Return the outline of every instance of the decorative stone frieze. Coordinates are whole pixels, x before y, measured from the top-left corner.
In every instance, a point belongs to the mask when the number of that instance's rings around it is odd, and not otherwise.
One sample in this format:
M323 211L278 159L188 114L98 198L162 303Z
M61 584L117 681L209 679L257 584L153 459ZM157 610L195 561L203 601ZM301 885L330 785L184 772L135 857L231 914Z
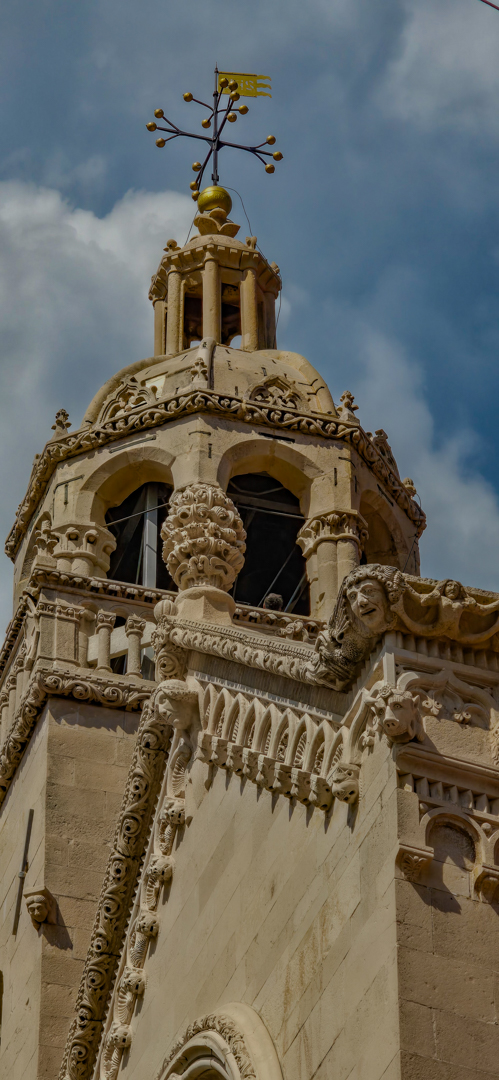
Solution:
M416 527L417 536L425 529L425 515L410 495L386 459L354 419L327 416L276 405L245 401L236 396L195 388L163 399L143 403L122 411L119 416L100 418L91 428L87 425L76 431L49 442L35 461L27 493L19 507L14 525L6 542L5 549L10 558L14 558L25 534L30 520L47 488L48 483L58 463L86 451L91 451L123 436L152 428L196 412L204 412L291 432L295 431L330 439L340 440L355 449Z
M305 644L265 638L252 634L250 644L247 633L238 628L222 626L215 628L207 627L206 623L177 618L173 616L166 616L160 620L160 628L164 638L177 647L187 651L194 649L213 655L236 661L248 666L286 676L296 681L303 681L313 683L320 681L310 666L314 653Z
M244 563L245 539L246 535L238 511L228 496L218 486L205 484L194 484L174 494L170 501L169 512L160 532L163 538L163 558L174 581L183 590L196 586L205 585L228 591Z

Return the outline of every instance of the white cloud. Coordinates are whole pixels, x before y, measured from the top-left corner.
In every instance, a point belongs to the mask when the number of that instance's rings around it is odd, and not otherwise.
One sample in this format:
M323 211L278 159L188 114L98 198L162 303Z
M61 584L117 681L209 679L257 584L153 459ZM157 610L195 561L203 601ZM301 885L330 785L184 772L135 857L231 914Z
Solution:
M152 351L153 315L147 296L150 277L159 263L165 243L171 236L184 243L194 211L190 198L174 193L128 192L102 220L91 212L72 208L57 191L20 182L0 183L0 344L2 359L0 406L4 464L0 479L0 529L5 537L13 521L16 506L24 494L33 458L47 440L55 411L64 405L76 427L95 391L113 372ZM4 555L0 601L0 626L10 618L11 564Z
M499 14L473 0L406 0L407 20L394 61L386 67L386 77L379 101L387 112L426 128L448 129L455 127L477 133L477 123L499 133L499 122L496 104L499 91L499 66L497 60L499 37Z

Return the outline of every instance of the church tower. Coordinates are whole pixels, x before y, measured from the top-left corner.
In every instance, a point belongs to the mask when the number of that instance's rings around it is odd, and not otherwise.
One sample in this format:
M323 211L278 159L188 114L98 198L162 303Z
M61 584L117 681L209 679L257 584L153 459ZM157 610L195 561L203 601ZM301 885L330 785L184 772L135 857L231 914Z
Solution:
M420 577L418 540L426 524L411 479L401 479L384 429L366 433L347 389L336 404L319 372L303 356L277 348L276 307L281 288L279 268L259 251L256 237L240 238L227 191L215 184L199 194L194 236L182 247L170 238L149 289L154 312L154 355L125 366L98 391L76 431L62 408L32 474L6 545L14 566L14 612L1 653L0 848L2 854L0 1071L13 1080L342 1080L474 1080L499 1075L499 1040L494 992L499 921L499 599L497 595Z

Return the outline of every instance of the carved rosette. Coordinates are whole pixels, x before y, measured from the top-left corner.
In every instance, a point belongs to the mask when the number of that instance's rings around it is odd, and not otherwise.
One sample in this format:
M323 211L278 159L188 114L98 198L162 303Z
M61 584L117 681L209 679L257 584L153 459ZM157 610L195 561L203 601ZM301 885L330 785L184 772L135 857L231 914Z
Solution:
M200 483L192 485L174 494L170 502L169 514L161 530L163 541L163 558L173 579L181 590L196 586L207 585L228 591L244 563L245 541L246 535L238 511L228 496L218 486Z
M307 560L320 544L325 541L337 542L343 540L355 541L361 553L368 538L368 532L366 523L360 515L352 512L330 512L315 517L306 522L299 532L296 540Z

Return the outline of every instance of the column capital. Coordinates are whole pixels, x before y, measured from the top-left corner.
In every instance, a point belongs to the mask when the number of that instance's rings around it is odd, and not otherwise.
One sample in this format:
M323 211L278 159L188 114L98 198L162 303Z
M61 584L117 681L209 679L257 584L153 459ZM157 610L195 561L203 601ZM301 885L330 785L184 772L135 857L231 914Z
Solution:
M361 551L368 537L367 523L360 513L354 510L343 511L337 510L315 516L307 521L298 534L297 542L307 560L322 542L353 541Z

